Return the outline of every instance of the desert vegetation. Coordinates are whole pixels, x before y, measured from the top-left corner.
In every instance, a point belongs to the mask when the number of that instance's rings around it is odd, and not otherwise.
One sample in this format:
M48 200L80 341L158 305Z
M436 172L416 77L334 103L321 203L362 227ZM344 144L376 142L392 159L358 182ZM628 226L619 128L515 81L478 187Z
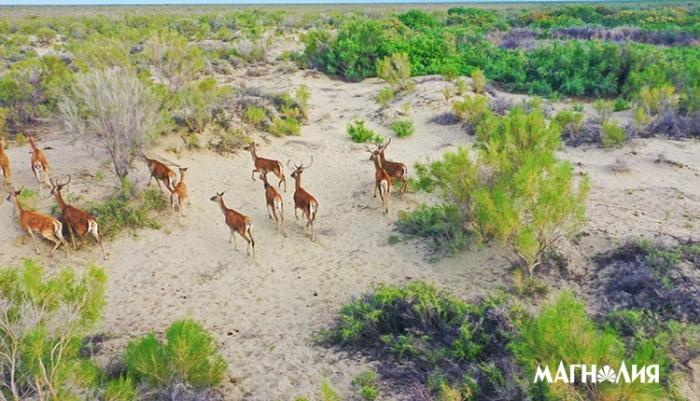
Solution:
M537 400L691 400L697 398L700 331L700 206L697 182L700 148L700 9L695 3L666 2L580 4L329 6L0 7L0 172L3 176L0 246L0 400L296 400ZM597 382L536 381L539 367L562 363L573 366L657 366L658 383L612 382L623 373L606 370Z

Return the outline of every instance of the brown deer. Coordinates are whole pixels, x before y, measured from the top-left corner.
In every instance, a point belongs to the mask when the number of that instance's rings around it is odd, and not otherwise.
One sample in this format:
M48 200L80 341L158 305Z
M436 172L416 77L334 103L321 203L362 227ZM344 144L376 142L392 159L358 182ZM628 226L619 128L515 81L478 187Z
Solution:
M378 151L371 151L368 147L367 150L371 154L370 159L375 163L375 184L373 197L377 197L377 192L379 192L380 197L385 214L389 212L388 206L392 183L391 177L383 167L382 165L381 158Z
M285 233L284 224L284 209L282 197L279 193L268 181L265 173L260 173L259 178L264 184L266 203L266 208L268 212L268 216L271 220L273 215L276 223L276 229L282 228L282 232Z
M35 233L38 233L46 239L55 244L49 255L52 256L58 247L63 245L67 256L68 256L68 245L62 234L62 230L63 226L61 222L54 218L37 212L23 209L17 197L21 194L22 190L16 191L12 188L7 199L13 201L18 214L18 218L21 228L29 234L33 241L37 255L41 255Z
M90 234L100 246L104 260L107 259L101 240L97 220L94 216L73 206L66 204L63 198L62 193L63 188L69 184L72 176L68 176L67 182L60 182L54 179L50 180L52 186L51 193L55 198L58 206L61 211L62 220L68 229L74 250L77 250L77 246L75 236L76 233L85 245L87 244L86 234Z
M184 209L185 205L185 200L188 198L187 187L184 180L187 171L187 167L178 167L180 174L180 178L178 182L174 187L171 192L170 200L171 208L173 213L179 212L183 218L185 217L185 213Z
M307 220L306 228L310 228L311 232L311 240L315 241L314 227L313 227L318 208L318 202L314 197L301 187L301 176L304 170L310 167L313 163L313 155L308 166L294 164L294 170L291 176L295 181L295 191L294 195L295 211L295 218L298 218L297 209L301 209Z
M247 254L250 255L250 249L252 246L253 256L255 258L255 242L252 235L253 223L250 218L232 209L227 208L224 203L223 197L224 193L222 191L209 199L218 204L225 217L225 221L230 230L230 237L229 242L234 241L235 249L238 250L237 242L234 234L237 233L246 240L248 245L247 250Z
M0 173L3 177L4 185L9 186L11 183L11 172L9 159L4 149L5 143L5 138L0 135Z
M407 187L408 183L408 170L407 165L403 163L386 160L385 155L385 150L391 142L391 138L383 145L378 146L377 150L380 160L382 166L392 179L402 182L400 189L400 193L404 193Z
M176 178L177 178L176 173L165 164L157 160L148 158L143 153L142 156L146 162L147 165L150 172L149 185L154 178L156 182L162 191L161 182L163 182L168 190L172 192L174 187Z
M281 187L281 184L284 183L284 193L287 190L286 179L282 169L282 165L279 161L275 160L262 158L257 156L256 148L257 144L252 141L250 145L245 147L244 150L249 150L253 159L255 168L252 170L251 179L254 180L255 173L265 173L272 172L280 180L277 187Z
M49 165L48 160L43 150L38 147L36 143L35 139L33 135L28 135L29 142L32 149L31 164L32 170L40 187L40 191L43 192L42 188L42 184L51 185L48 181L49 177Z

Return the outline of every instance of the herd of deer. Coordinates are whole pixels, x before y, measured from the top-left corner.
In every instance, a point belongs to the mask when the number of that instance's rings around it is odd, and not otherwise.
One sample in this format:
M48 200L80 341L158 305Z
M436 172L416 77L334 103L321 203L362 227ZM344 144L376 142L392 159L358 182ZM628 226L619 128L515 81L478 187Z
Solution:
M87 244L86 235L90 234L100 246L103 257L107 258L101 241L96 217L65 202L62 195L62 189L72 181L70 175L64 182L49 176L49 164L45 153L37 145L34 138L31 134L28 138L32 149L31 168L42 192L44 184L51 188L50 192L55 198L61 213L60 219L23 208L18 198L23 189L16 191L12 185L9 160L4 151L4 139L0 136L0 171L9 190L8 200L12 200L17 212L21 228L29 234L33 241L36 253L40 254L36 233L54 244L50 256L62 245L68 256L68 245L63 233L64 225L70 235L73 249L77 250L75 235L79 236L83 243ZM275 228L286 236L284 224L284 203L282 197L275 187L268 182L267 174L272 173L279 179L278 186L286 191L287 187L282 165L279 161L257 156L256 144L253 142L244 149L250 151L254 164L250 179L255 180L255 173L263 183L268 217L275 220ZM391 140L378 146L374 149L366 148L375 166L375 176L374 197L379 193L384 212L388 213L392 179L401 182L400 192L404 193L408 184L407 166L403 163L386 160L384 153ZM170 207L173 212L185 217L185 203L188 197L187 188L185 181L186 167L177 166L180 178L166 163L142 155L150 172L149 184L154 179L162 191L162 182L170 193ZM247 254L255 256L255 241L253 237L253 223L251 218L225 205L223 198L224 192L213 195L210 200L218 204L225 218L225 222L230 230L230 240L238 251L236 234L240 235L247 243ZM314 223L318 210L318 201L301 186L301 174L313 164L313 155L308 165L294 163L291 176L295 181L295 191L293 196L295 218L300 209L306 220L305 229L310 230L311 240L315 242ZM287 166L292 168L288 160Z

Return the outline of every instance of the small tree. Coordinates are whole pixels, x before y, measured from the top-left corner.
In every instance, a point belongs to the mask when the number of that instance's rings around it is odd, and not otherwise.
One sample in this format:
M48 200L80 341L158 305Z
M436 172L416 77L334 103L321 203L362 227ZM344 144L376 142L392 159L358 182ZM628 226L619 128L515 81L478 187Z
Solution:
M48 277L42 267L34 262L26 260L21 268L5 268L0 270L0 378L0 399L4 400L3 393L14 400L35 399L44 400L77 399L75 384L81 381L79 353L83 338L100 318L104 303L106 276L102 269L92 266L79 279L71 269L65 268Z
M399 91L412 91L415 85L411 79L411 67L410 62L406 53L397 53L380 60L377 64L377 75Z
M196 78L198 73L205 67L205 60L202 50L196 46L190 46L186 38L176 33L170 32L155 36L148 40L145 45L145 54L147 62L152 66L156 79L167 86L172 91L176 91L183 87L187 82Z
M484 94L486 87L486 79L484 73L479 69L475 69L471 74L473 88L475 93L480 94Z
M112 161L114 172L120 178L126 177L133 161L140 152L149 132L155 125L157 118L157 106L151 94L145 86L131 72L118 68L99 70L79 76L73 87L72 96L67 98L59 104L59 119L65 131L71 133L84 142L93 150L98 149L104 150Z

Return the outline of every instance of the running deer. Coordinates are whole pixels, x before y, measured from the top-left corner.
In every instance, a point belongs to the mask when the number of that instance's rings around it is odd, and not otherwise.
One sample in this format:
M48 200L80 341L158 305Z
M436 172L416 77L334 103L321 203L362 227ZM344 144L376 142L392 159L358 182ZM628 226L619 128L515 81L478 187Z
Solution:
M369 153L371 153L370 159L375 163L375 184L373 197L377 197L377 192L379 192L380 197L385 214L389 212L388 206L392 183L391 177L383 167L378 151L372 151L368 148L366 148Z
M77 250L75 234L79 236L83 244L87 246L86 234L90 234L100 246L104 260L107 259L101 240L97 220L94 216L73 206L66 204L63 198L62 193L63 188L71 182L71 176L68 176L67 182L60 182L55 179L49 180L52 186L51 193L55 198L58 206L61 211L63 223L67 226L68 230L74 250Z
M386 160L385 155L385 150L391 142L391 138L383 145L378 146L377 150L380 160L382 166L392 179L396 179L396 180L401 182L400 193L404 193L407 187L408 183L408 171L407 166L403 163Z
M11 171L10 166L9 159L4 149L5 143L5 138L0 135L0 173L3 177L4 185L9 187L11 183Z
M310 167L313 163L313 155L308 166L294 164L294 170L291 176L295 181L295 191L294 195L295 211L295 218L298 218L297 209L301 209L307 220L306 228L310 228L311 232L311 240L315 241L314 227L313 227L318 208L318 202L314 197L301 187L301 176L304 170Z
M245 147L244 150L249 150L253 159L255 168L252 170L251 179L254 180L255 173L265 173L272 172L280 180L277 187L281 187L282 183L284 183L284 192L287 192L286 178L282 170L282 165L279 161L275 160L262 158L257 156L256 145L253 141L250 145Z
M234 241L235 249L238 250L238 245L234 234L237 233L247 241L247 254L250 255L250 249L252 246L253 256L255 258L255 242L252 235L253 223L250 218L232 209L227 208L224 203L223 197L224 193L222 191L209 199L218 204L225 217L225 221L230 230L230 237L229 242Z
M50 186L49 179L49 165L48 160L44 152L37 145L33 135L28 135L29 142L32 149L31 164L32 170L39 185L40 192L43 193L42 184Z
M161 182L163 182L168 190L172 192L174 188L176 177L177 179L176 173L165 164L157 160L148 158L142 152L142 156L146 162L147 165L150 172L149 185L154 178L156 182L162 191Z
M41 255L35 233L38 233L46 239L55 244L49 255L53 256L58 247L63 245L67 256L68 256L68 245L62 234L62 230L63 226L61 222L54 218L40 213L24 209L19 202L18 197L23 190L16 191L12 187L9 194L7 201L13 201L18 215L18 218L21 228L27 232L33 241L37 255Z
M268 181L265 173L260 173L259 178L264 184L266 203L266 208L268 212L268 216L271 220L273 215L276 223L276 229L279 229L281 224L282 233L285 233L284 224L284 209L282 197L279 193Z
M185 200L188 198L187 187L184 180L187 171L187 167L178 167L180 174L180 178L178 182L174 187L171 192L170 200L171 208L173 213L179 212L182 217L185 217L185 213L184 209L185 205Z

